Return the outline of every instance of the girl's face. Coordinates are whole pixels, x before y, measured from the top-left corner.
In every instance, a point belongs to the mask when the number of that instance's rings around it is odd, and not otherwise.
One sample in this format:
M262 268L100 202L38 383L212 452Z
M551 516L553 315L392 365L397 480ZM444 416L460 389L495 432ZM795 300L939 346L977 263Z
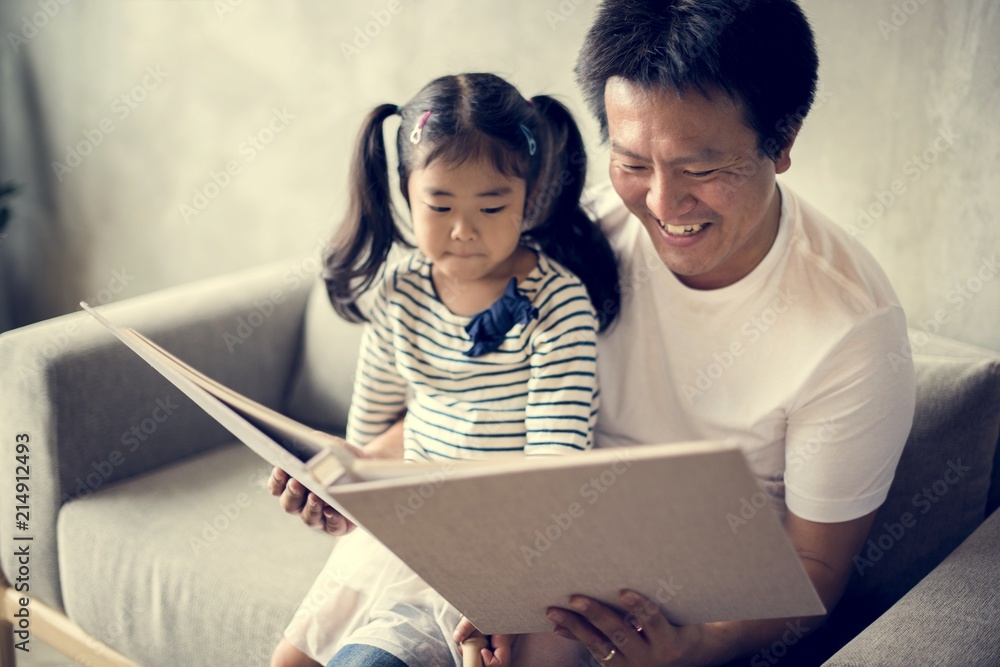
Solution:
M409 176L408 193L417 247L434 264L435 272L459 282L500 279L505 280L514 274L514 254L519 244L526 194L526 182L522 179L501 174L492 165L482 162L467 162L455 167L437 159L424 169L415 171Z

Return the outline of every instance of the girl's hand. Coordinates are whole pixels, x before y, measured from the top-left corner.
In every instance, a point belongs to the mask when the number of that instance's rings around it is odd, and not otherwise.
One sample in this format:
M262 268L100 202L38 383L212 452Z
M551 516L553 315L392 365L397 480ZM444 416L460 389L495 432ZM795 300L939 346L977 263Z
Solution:
M487 647L481 650L481 656L485 667L510 667L512 663L512 654L514 635L486 635ZM460 646L459 651L463 650L461 643L478 631L472 623L463 617L457 626L453 634L453 638Z
M343 535L355 528L354 524L307 489L297 480L291 477L282 469L274 467L267 483L270 493L278 498L283 510L290 514L298 514L305 524L327 534L336 536Z

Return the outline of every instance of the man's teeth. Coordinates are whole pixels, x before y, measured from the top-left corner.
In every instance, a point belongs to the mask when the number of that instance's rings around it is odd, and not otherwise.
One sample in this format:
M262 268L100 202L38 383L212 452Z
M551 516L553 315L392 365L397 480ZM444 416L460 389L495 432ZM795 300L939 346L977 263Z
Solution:
M703 223L694 225L674 226L660 222L661 226L671 235L683 236L695 234L704 228L710 223Z

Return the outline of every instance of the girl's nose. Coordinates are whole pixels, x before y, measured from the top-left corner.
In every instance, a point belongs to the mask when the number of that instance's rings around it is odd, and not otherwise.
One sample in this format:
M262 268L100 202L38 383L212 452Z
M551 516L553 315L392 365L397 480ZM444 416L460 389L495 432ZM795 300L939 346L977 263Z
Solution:
M451 236L452 240L461 241L467 241L474 240L476 236L476 232L474 226L463 217L458 217L456 220L452 228Z

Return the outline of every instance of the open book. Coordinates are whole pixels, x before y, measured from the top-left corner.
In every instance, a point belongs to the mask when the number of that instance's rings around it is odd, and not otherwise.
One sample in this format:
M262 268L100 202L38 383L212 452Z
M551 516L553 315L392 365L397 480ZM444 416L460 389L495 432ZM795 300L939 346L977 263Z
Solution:
M132 329L117 326L82 302L83 308L261 457L284 470L385 545L486 634L548 632L553 625L543 616L547 606L564 605L571 594L583 594L614 604L621 589L635 589L657 603L672 622L682 624L823 614L825 610L778 519L769 509L752 504L761 493L738 446L713 442L670 443L596 450L576 455L463 462L413 463L359 458L358 450L253 401L212 380Z

